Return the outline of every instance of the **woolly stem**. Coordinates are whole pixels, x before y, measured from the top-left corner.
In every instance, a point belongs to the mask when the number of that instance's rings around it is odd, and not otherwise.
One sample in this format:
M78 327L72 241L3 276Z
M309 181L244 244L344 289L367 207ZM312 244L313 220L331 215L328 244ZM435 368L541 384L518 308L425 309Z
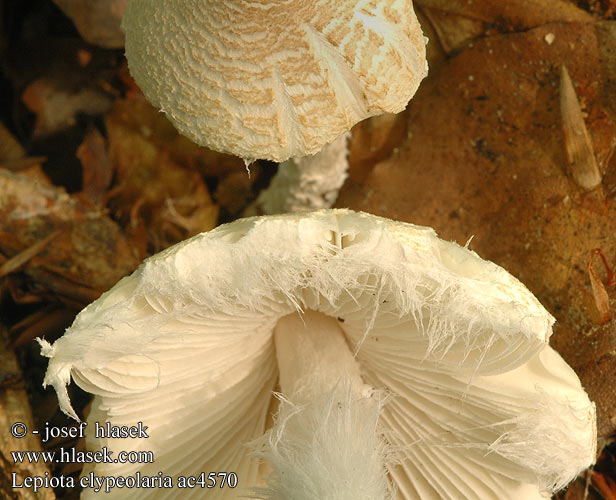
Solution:
M281 318L274 331L274 335L280 371L280 384L284 394L280 395L281 405L274 427L254 445L259 456L269 461L273 470L267 488L257 490L258 498L270 499L325 500L372 500L388 498L388 484L385 467L385 446L377 432L377 425L382 403L372 395L371 389L362 382L358 365L352 355L337 320L309 310L304 316L294 314Z
M256 203L259 211L264 214L272 214L329 208L335 203L340 189L347 177L348 163L347 159L348 151L347 144L351 133L345 133L331 143L324 146L321 151L314 155L290 159L280 164L277 172L268 188L261 193Z

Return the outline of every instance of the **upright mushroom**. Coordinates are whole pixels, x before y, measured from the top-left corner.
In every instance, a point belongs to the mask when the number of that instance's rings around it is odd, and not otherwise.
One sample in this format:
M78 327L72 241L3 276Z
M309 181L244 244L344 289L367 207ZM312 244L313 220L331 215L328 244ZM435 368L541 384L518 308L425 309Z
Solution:
M236 498L253 491L259 498L386 498L394 491L403 499L541 499L539 492L559 489L595 460L595 411L575 374L548 344L553 319L523 285L501 268L458 245L439 240L431 229L344 210L326 210L311 213L242 219L195 237L154 256L80 313L69 331L52 345L42 340L43 354L51 358L44 382L56 388L62 410L75 418L66 389L71 377L85 390L96 394L88 420L131 426L140 421L149 427L149 439L89 440L90 448L155 451L154 464L94 464L95 475L169 475L176 487L180 477L217 471L237 473L239 487L190 490L191 497ZM186 496L186 489L167 490L135 489L130 498ZM277 381L282 392L281 404L273 426L267 423ZM269 462L273 472L267 476L253 453ZM112 496L123 497L125 490L111 490Z
M122 22L126 37L125 49L131 73L149 101L164 112L181 133L201 145L242 157L247 163L259 158L280 162L319 153L322 148L349 130L356 123L368 117L386 112L396 113L404 109L426 73L425 42L410 0L342 0L334 2L323 0L257 1L253 0L230 0L226 2L145 0L129 0ZM332 178L340 186L346 176L347 161L343 153L342 160L330 165L337 173L323 178L323 164L328 158L315 158L301 162L300 176L285 175L296 180L298 187L310 182L312 192L322 194L298 200L292 198L292 185L289 204L293 207L320 208L331 206ZM346 150L346 141L340 139L336 148ZM260 205L272 208L272 201L265 200ZM292 162L281 168L296 169Z

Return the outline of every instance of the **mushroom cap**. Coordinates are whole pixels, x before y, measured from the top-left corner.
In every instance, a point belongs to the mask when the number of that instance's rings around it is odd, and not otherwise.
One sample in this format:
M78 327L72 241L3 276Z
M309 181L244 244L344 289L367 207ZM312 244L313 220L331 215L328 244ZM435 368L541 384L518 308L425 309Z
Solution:
M148 100L166 114L180 132L198 144L250 160L263 159L278 161L317 153L322 147L363 119L377 114L402 111L427 72L425 41L410 0L284 0L228 0L223 2L198 0L129 0L122 23L126 38L125 47L131 73Z
M245 444L263 435L278 374L273 332L280 319L299 310L310 310L336 320L358 364L363 382L376 390L393 394L380 413L380 429L400 455L387 472L404 499L466 498L470 500L540 498L538 488L551 491L561 487L594 461L596 439L595 410L574 372L548 344L554 319L522 284L503 269L463 247L439 239L431 229L346 210L325 210L317 212L242 219L189 239L148 259L140 268L81 312L64 336L51 345L43 341L43 354L51 358L44 382L57 390L62 410L74 416L66 388L72 377L83 389L96 395L88 420L131 426L140 421L149 426L151 438L89 442L90 446L118 451L154 450L155 464L94 464L96 475L156 474L159 469L172 476L198 475L203 470L235 471L241 483L237 490L219 490L223 498L238 498L264 477ZM169 497L182 498L184 490L166 491ZM134 491L134 498L150 494L149 490Z

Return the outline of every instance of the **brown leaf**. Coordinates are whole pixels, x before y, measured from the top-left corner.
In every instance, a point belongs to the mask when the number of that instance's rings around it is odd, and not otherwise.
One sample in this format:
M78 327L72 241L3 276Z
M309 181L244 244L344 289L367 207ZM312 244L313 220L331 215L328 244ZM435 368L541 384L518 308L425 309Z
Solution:
M416 4L429 20L436 33L441 44L447 53L452 53L462 48L472 40L482 35L502 32L523 31L550 23L563 22L594 22L593 17L570 3L562 0L475 0L471 2L467 0L416 0Z
M422 10L436 34L438 40L446 53L450 54L460 49L470 41L476 38L486 32L490 29L483 20L449 12L436 8L424 6Z
M105 113L111 105L111 98L103 92L93 87L87 87L72 91L65 87L62 82L43 77L31 83L24 91L22 95L22 100L28 109L37 115L34 132L34 137L43 137L67 129L76 123L76 115L80 113L95 115Z
M372 165L376 162L385 159L395 147L399 145L406 137L406 117L402 114L383 114L368 120L364 120L353 127L349 147L349 162L355 165L350 174L355 180L360 181L364 179Z
M25 319L29 321L25 325L23 321L18 324L11 327L10 335L12 339L8 347L14 349L34 340L37 337L43 337L53 332L62 332L75 320L76 311L65 307L56 307L51 309L47 308L43 309L39 315L35 313L33 318L29 317Z
M75 24L82 37L90 43L107 48L121 48L124 43L124 38L120 23L126 4L128 0L53 0Z
M8 160L0 161L0 167L12 171L17 172L27 170L33 167L39 166L47 160L47 158L43 156L39 156L37 157L27 157L19 159L12 160Z
M150 241L153 246L152 250L158 250L194 234L212 229L217 223L218 208L212 201L204 181L192 164L201 149L194 145L186 148L184 141L162 114L146 103L138 100L117 102L106 120L110 151L117 170L117 188L112 205L126 223L136 227L141 216L150 232Z
M605 257L601 249L595 249L591 251L587 266L591 284L594 299L597 310L599 314L598 324L606 324L611 320L613 315L610 306L609 296L603 282L594 268L593 263L593 257L596 255L600 256L607 271L607 286L612 286L616 283L614 273L610 268Z
M594 18L586 12L578 8L568 1L558 0L512 0L505 2L498 0L475 0L471 2L467 0L415 0L422 9L426 7L457 15L490 23L509 28L507 31L517 30L522 31L549 23L566 22L594 22Z
M56 238L31 260L23 272L36 282L45 283L44 287L72 300L84 300L86 304L135 268L138 260L117 224L104 215L93 205L84 200L68 195L64 190L0 169L0 252L9 258L36 244L58 229L63 232L62 238Z
M113 165L108 153L106 141L98 129L91 127L87 132L82 143L77 150L77 156L81 162L83 170L83 193L96 205L101 206L106 195L107 189L111 182L113 174Z
M27 157L25 149L10 132L0 121L0 168L16 171L44 182L49 182L40 165L46 161L46 157Z
M596 490L600 492L604 499L605 500L616 500L616 484L611 478L607 477L602 474L596 472L592 474L592 484Z
M436 228L442 237L464 243L473 235L472 249L506 268L530 288L557 319L551 343L577 372L598 409L598 434L605 436L616 430L616 397L613 375L616 371L616 332L613 322L597 326L594 299L589 291L587 266L589 250L599 247L608 255L616 255L616 175L605 175L601 188L588 193L579 189L567 176L567 159L562 143L559 88L560 68L565 61L576 83L578 96L588 112L587 125L597 159L611 154L615 144L602 138L616 136L614 113L615 88L611 60L604 55L616 52L616 39L612 28L592 24L566 23L536 28L525 32L484 37L446 62L425 80L406 112L408 132L404 140L365 174L365 165L360 165L361 175L354 174L357 166L351 161L351 174L336 204ZM544 38L551 33L555 36L551 46ZM613 157L609 172L616 170Z
M251 176L249 177L246 171L232 171L220 180L214 194L215 201L232 216L238 216L254 197L252 190L252 186L255 180L258 176L258 165L251 165Z
M26 152L24 148L10 132L3 123L0 122L0 161L13 161L21 159L26 156Z

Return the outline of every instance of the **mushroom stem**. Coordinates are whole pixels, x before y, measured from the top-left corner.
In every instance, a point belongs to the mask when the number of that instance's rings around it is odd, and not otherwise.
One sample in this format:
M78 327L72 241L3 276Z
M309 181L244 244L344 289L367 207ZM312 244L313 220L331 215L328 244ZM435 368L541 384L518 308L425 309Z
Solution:
M292 394L304 387L309 379L311 383L311 392L318 393L330 392L337 383L342 380L349 383L358 397L363 392L364 397L368 395L360 375L359 367L350 350L338 321L315 311L308 311L301 316L296 313L285 316L279 320L274 330L274 336L280 373L279 378L283 394Z
M388 485L385 466L385 446L377 432L379 415L382 405L378 398L373 397L371 388L362 382L358 365L347 344L337 320L309 310L304 315L292 314L280 319L274 331L275 342L280 371L281 405L273 428L255 444L258 456L270 461L273 472L268 481L268 487L258 491L259 497L266 499L292 498L299 500L328 498L333 499L368 500L388 498Z
M347 159L348 151L347 143L351 133L344 133L331 143L324 146L321 151L314 155L297 158L292 158L280 164L277 172L268 188L261 193L257 201L258 212L265 214L272 214L329 208L335 203L340 189L347 177L348 163Z

